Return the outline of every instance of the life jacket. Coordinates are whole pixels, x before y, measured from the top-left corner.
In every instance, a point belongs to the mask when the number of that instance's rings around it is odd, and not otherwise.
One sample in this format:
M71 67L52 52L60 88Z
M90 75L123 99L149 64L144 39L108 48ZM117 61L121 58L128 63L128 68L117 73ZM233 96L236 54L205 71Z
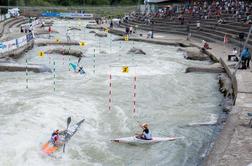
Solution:
M58 141L59 139L59 135L54 132L53 133L51 137L52 142L54 143Z
M149 131L148 133L144 132L143 131L144 137L146 140L151 140L152 138L152 134L150 130Z

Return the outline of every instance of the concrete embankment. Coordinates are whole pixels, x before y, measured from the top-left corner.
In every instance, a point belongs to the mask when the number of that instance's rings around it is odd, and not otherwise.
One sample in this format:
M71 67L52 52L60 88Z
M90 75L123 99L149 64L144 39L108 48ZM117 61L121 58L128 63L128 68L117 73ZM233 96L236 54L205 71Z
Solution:
M43 29L39 28L41 29L36 28L34 31L34 35L38 35L51 34L56 34L60 32L53 30L50 32L46 29Z
M46 40L36 40L35 43L35 45L39 46L54 45L79 45L81 44L77 41L60 41Z
M164 40L152 39L140 37L134 37L132 36L127 40L131 41L144 42L153 44L166 45L177 46L184 47L188 47L192 46L185 40L186 41L177 40L179 41L173 40ZM114 41L123 41L125 40L122 36L122 38L115 39Z
M216 44L211 44L214 49L210 50L206 50L206 53L214 57L220 61L231 80L233 88L233 94L235 97L235 101L230 113L227 119L223 129L219 135L204 165L209 166L246 166L252 162L251 153L252 155L252 140L251 142L252 134L252 130L248 125L249 121L249 117L246 115L250 112L252 112L252 79L250 70L238 70L236 74L234 74L235 69L231 67L234 62L227 61L227 57L223 52L224 46Z
M0 62L0 71L16 72L19 71L30 71L39 73L44 72L52 72L51 69L44 65L34 64L29 64L25 65L16 63Z
M186 71L185 71L186 73L195 72L211 73L223 73L226 71L221 67L211 66L210 64L210 66L202 67L187 67Z
M14 61L14 59L16 59L20 58L23 54L25 52L30 49L32 49L34 44L34 40L30 34L29 36L29 34L25 36L19 32L14 32L10 34L7 35L11 37L11 38L9 42L11 41L12 46L6 45L10 43L5 44L7 42L2 42L8 47L3 48L3 50L1 50L0 57L1 58L0 65L0 71L5 71L12 72L23 71L44 72L51 72L51 69L44 65L32 64L19 64ZM27 19L23 17L19 17L17 18L8 20L1 24L2 32L10 33L10 28L19 24L26 21ZM14 48L13 46L13 42L15 46ZM16 37L19 36L21 37Z

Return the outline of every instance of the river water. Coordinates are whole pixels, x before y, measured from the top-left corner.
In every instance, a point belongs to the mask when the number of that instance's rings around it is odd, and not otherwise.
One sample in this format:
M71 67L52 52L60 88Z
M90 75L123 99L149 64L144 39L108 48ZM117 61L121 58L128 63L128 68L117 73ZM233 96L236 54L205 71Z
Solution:
M9 72L0 73L0 89L1 93L0 100L1 107L0 118L0 148L0 165L9 166L23 165L27 166L31 165L44 166L59 165L76 166L83 165L88 166L99 165L112 166L129 165L138 166L142 165L151 166L194 166L199 164L205 149L214 136L215 127L209 126L185 127L189 124L208 123L214 123L222 109L221 105L222 97L218 91L217 74L184 74L185 67L195 65L207 65L209 62L188 61L183 58L183 52L177 52L177 47L155 45L137 42L112 41L116 36L110 35L106 38L99 38L82 27L88 22L55 20L53 28L61 33L55 34L53 39L65 40L67 26L81 27L81 31L71 31L71 39L88 42L86 47L72 46L71 48L82 50L86 56L81 62L87 74L82 75L69 71L68 62L76 62L78 58L58 55L47 55L41 59L37 53L58 46L42 47L35 47L18 60L21 63L32 63L45 64L53 69L55 64L55 80L54 73L28 73L28 85L26 81L26 75L22 72L7 73ZM41 153L41 147L50 137L51 132L57 128L62 129L66 127L66 120L70 115L73 123L85 118L86 120L78 131L68 143L64 155L60 150L51 158ZM137 121L149 123L150 127L154 136L173 136L184 137L175 141L146 145L137 146L113 143L109 141L114 138L131 136L140 131ZM132 46L143 49L147 55L135 55L126 53ZM134 77L136 77L136 112L133 114L133 107ZM111 110L109 110L109 75L111 75L112 91L112 97ZM122 66L129 66L129 73L121 73Z

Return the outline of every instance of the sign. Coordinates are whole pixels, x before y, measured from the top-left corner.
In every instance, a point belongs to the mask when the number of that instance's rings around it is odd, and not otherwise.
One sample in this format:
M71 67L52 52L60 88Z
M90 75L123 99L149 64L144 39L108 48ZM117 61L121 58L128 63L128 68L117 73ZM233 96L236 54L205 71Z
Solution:
M46 54L42 51L39 52L39 57L44 57L45 55Z
M125 41L128 41L129 39L128 35L125 35L124 38Z
M60 40L58 39L56 39L56 43L60 43Z
M79 42L80 47L81 46L84 46L88 43L84 42L80 41L82 42Z
M110 31L108 30L110 29L106 28L103 30L107 33Z
M124 73L128 73L129 71L129 67L127 66L123 66L122 69L123 74Z

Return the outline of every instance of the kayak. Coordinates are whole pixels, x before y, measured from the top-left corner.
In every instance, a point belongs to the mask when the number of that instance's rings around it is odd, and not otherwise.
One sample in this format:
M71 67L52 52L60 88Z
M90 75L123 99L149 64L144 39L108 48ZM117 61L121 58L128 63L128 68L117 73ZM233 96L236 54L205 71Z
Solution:
M148 140L136 138L136 136L133 136L129 137L119 138L111 140L112 142L121 143L136 144L151 144L155 143L168 141L172 141L176 140L176 137L152 137L152 139L150 140Z
M78 65L73 63L69 63L70 68L74 71L76 71Z
M65 145L77 131L81 125L84 121L84 119L80 121L72 126L71 125L68 129L61 132L60 132L59 136L60 144L58 145L53 144L51 140L50 140L46 143L42 145L42 152L43 152L48 155L51 155L52 154Z
M79 69L78 65L73 63L69 63L69 65L72 71L77 72L75 73L85 74L85 72L83 68L79 71Z

